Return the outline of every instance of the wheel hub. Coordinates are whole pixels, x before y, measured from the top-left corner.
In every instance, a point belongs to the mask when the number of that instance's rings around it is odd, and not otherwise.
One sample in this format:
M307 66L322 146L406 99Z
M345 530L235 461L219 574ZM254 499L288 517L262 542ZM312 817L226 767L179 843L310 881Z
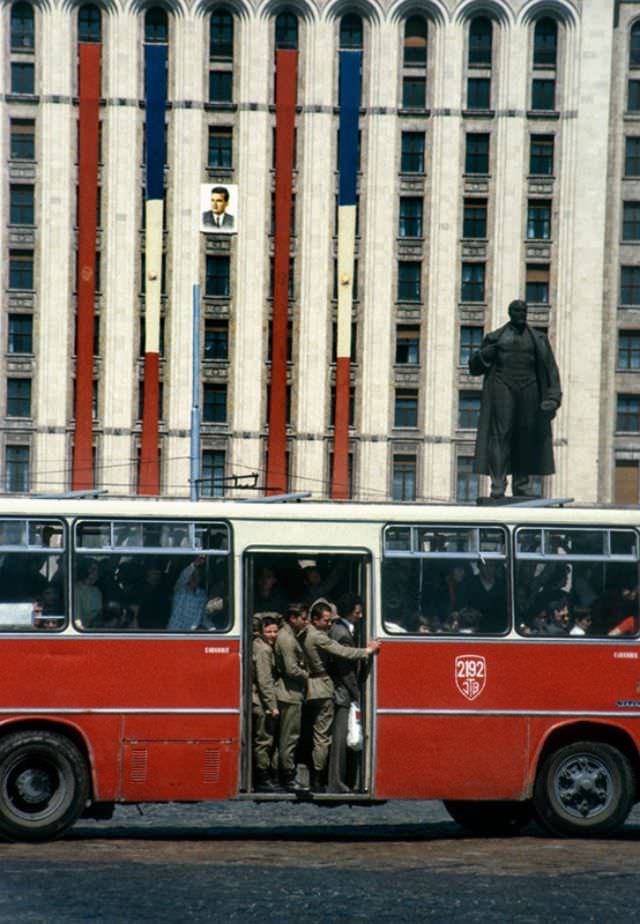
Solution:
M15 780L15 789L21 799L28 805L40 805L49 801L53 795L54 789L53 781L49 773L41 768L28 768L20 773Z
M592 755L574 755L560 765L556 774L555 791L559 802L567 813L578 818L592 818L605 810L611 801L613 782L610 772L604 763Z

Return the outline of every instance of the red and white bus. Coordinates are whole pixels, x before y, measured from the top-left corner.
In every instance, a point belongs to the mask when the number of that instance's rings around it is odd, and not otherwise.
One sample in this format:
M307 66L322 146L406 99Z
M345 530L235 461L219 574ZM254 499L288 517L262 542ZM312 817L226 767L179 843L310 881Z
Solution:
M443 799L455 820L486 833L516 830L535 813L544 828L557 834L602 834L623 823L637 797L640 774L640 650L638 612L640 521L637 510L610 509L281 503L4 499L0 512L0 834L12 839L40 840L62 835L80 816L107 817L117 803L241 799L370 802L393 799ZM383 643L361 692L366 747L353 761L353 794L265 794L254 792L251 753L251 645L258 573L268 568L290 601L305 591L302 568L311 564L323 579L333 575L332 598L347 591L361 595L365 607L361 643L378 636ZM203 572L202 619L193 619L180 604L179 588L196 558Z

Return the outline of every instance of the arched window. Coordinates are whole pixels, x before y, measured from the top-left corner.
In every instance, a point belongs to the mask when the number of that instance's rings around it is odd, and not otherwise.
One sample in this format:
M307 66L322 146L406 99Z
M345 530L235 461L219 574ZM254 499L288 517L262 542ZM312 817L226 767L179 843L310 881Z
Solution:
M289 12L285 12L278 15L275 26L275 45L277 49L297 49L298 45L298 20L296 16Z
M340 48L346 50L351 49L355 50L363 48L363 26L361 17L355 14L347 14L342 19L340 25Z
M212 13L210 23L210 58L230 60L233 58L234 30L233 16L228 12L223 10L219 10Z
M427 61L427 23L424 17L418 16L412 16L406 21L404 37L403 58L405 65L414 66L425 66Z
M145 41L151 43L168 43L168 20L166 11L159 7L153 7L147 11L145 18Z
M548 16L539 20L536 24L534 34L534 40L533 67L555 67L557 56L557 23Z
M477 17L472 20L469 29L468 66L478 66L491 67L492 59L492 23L487 17Z
M629 61L629 67L640 67L640 21L636 21L631 29L630 38Z
M99 8L92 4L85 4L78 10L78 41L85 42L100 43L102 39L101 28L101 12Z
M11 48L15 50L33 50L35 43L34 16L33 7L28 3L22 2L14 3L11 9Z

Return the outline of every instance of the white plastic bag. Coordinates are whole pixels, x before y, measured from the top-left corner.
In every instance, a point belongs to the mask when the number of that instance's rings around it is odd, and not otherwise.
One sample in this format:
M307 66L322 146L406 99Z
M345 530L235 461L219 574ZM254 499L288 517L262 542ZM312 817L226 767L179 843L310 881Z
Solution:
M363 747L363 732L360 717L360 711L358 706L355 702L351 702L349 710L346 744L349 749L356 751L360 751Z

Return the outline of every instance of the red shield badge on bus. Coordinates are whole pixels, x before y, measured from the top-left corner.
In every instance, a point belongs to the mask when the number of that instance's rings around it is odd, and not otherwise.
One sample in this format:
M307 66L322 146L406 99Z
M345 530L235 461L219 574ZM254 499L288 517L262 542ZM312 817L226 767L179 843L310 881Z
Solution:
M478 697L484 689L486 681L486 662L483 656L471 654L457 656L455 660L455 675L456 685L460 693L471 701Z

